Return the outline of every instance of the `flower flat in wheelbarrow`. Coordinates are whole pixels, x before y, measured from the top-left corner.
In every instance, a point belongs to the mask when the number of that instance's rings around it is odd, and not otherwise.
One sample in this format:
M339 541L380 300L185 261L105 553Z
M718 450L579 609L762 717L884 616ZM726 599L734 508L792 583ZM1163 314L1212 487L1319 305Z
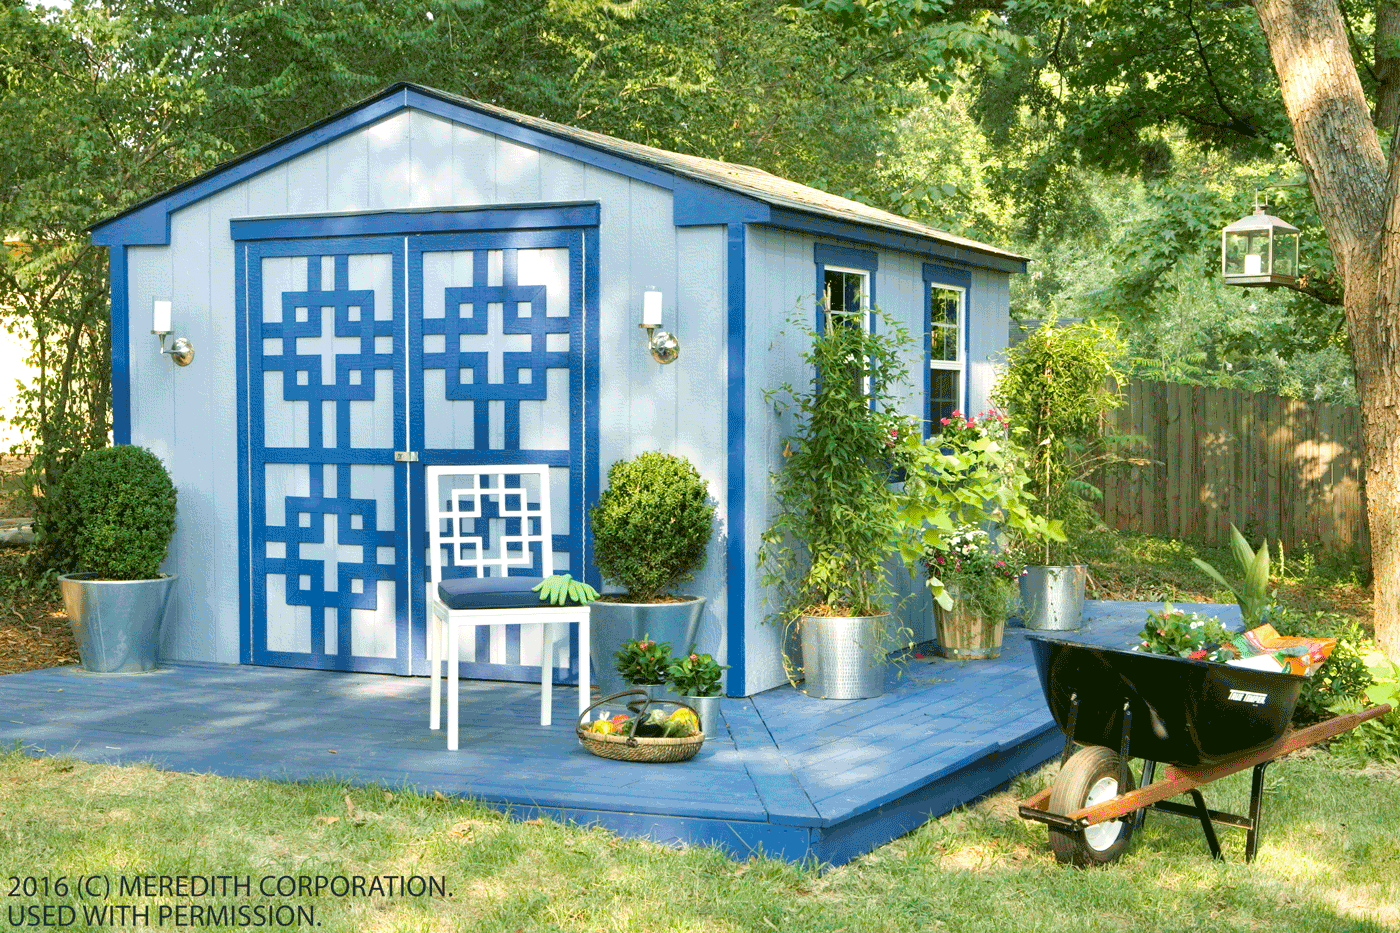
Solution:
M1257 850L1265 768L1279 757L1342 733L1391 710L1387 704L1294 731L1287 730L1305 675L1077 643L1028 633L1047 704L1067 739L1061 769L1052 787L1020 803L1020 816L1047 824L1052 848L1060 861L1082 866L1108 863L1119 858L1150 809L1199 819L1213 857L1222 858L1215 824L1247 829L1246 861L1252 861ZM1249 767L1254 769L1248 817L1208 809L1199 787ZM1144 758L1143 787L1135 787L1129 759ZM1192 806L1167 800L1182 793L1191 795ZM1167 763L1163 779L1154 782L1156 764Z

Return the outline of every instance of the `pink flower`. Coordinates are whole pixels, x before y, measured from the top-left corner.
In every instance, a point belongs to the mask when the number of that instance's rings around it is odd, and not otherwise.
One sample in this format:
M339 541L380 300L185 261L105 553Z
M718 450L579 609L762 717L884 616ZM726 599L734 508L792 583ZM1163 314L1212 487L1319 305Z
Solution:
M1191 659L1201 659L1206 657L1207 653L1205 649L1198 649L1187 656Z
M698 655L694 653L689 654L689 660L694 661L698 661Z
M944 427L950 424L950 419L945 417L941 419L941 423Z

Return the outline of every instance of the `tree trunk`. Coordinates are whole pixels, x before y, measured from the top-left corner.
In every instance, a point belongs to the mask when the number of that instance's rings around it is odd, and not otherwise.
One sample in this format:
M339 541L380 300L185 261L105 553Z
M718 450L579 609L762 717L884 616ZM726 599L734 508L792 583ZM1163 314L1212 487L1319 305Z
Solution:
M1400 196L1395 169L1400 147L1394 147L1388 167L1350 52L1345 27L1335 0L1254 0L1268 42L1300 158L1344 284L1344 308L1363 423L1367 502L1374 576L1374 619L1376 640L1391 658L1400 660ZM1393 16L1381 24L1387 31L1400 28ZM1377 46L1394 38L1377 28Z

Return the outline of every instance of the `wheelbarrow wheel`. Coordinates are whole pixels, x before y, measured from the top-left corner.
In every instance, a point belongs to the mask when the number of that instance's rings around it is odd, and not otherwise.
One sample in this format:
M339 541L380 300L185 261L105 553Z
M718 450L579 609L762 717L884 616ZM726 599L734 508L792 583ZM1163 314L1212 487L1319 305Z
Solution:
M1054 782L1047 807L1050 812L1063 815L1104 802L1134 789L1134 782L1130 773L1126 788L1119 788L1119 754L1108 747L1090 746L1075 753L1063 767ZM1082 830L1071 830L1049 827L1049 836L1052 850L1059 861L1080 866L1102 865L1116 860L1128 845L1134 828L1132 818L1112 820L1094 825Z

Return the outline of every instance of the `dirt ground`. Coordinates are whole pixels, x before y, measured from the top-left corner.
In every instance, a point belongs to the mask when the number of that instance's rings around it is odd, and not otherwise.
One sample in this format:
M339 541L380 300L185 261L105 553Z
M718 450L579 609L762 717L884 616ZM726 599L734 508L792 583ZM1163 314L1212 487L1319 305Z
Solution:
M28 550L22 547L0 547L0 674L78 663L78 655L55 583L33 586L16 582L21 578L21 562ZM17 495L16 479L26 464L10 457L0 460L0 521L26 517L29 510L23 497Z

